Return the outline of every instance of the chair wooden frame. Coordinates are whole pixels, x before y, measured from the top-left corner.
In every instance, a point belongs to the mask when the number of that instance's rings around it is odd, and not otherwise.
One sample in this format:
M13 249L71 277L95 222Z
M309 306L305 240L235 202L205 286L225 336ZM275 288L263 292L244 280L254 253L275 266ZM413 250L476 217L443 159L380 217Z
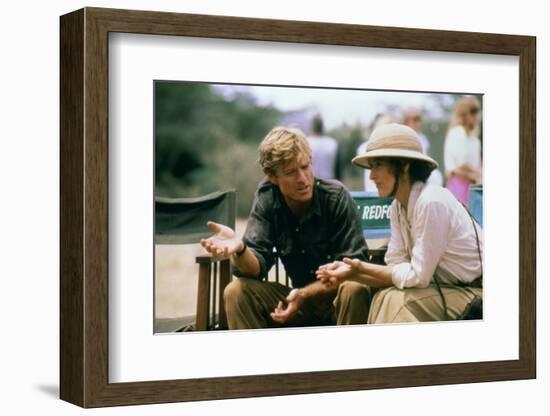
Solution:
M155 198L155 213L156 225L155 236L156 244L182 244L197 243L200 239L208 236L210 232L206 227L206 218L223 223L231 228L235 228L235 216L236 194L235 190L229 190L216 192L196 198ZM231 280L229 260L223 257L208 254L197 256L195 260L199 266L197 296L196 321L194 329L200 331L223 328L227 327L223 297L223 290ZM197 225L197 218L205 223ZM187 330L187 327L177 329L177 331ZM217 216L208 217L209 213Z
M196 256L196 261L199 265L197 300L196 323L196 331L202 331L212 329L227 329L227 320L226 316L223 292L225 288L231 281L230 263L229 259L223 257L206 255Z

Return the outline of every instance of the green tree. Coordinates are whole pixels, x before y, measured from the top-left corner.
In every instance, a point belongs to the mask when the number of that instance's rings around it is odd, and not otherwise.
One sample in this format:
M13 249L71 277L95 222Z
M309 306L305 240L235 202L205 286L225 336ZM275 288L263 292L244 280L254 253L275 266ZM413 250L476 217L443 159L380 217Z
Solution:
M258 106L252 96L245 94L238 94L228 100L214 91L210 84L200 83L157 81L155 87L155 194L160 196L183 197L199 196L218 190L237 188L238 215L247 216L253 193L261 174L255 165L257 158L257 147L264 136L280 119L281 113L272 107Z

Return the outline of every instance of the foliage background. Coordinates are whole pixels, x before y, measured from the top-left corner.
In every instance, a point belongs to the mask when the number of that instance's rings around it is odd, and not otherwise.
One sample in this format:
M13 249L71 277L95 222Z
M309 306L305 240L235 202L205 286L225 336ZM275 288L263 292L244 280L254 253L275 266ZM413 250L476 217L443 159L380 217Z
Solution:
M274 103L261 103L259 97L255 96L253 90L244 86L234 86L191 82L155 81L155 179L157 196L182 197L194 197L220 190L237 189L237 217L247 218L255 189L263 175L257 161L257 149L264 136L277 124L295 124L309 134L309 121L319 111L315 105L301 106L297 103L295 108L291 110L278 108ZM353 123L343 119L325 132L338 141L340 164L342 168L341 181L351 190L363 190L363 172L350 163L360 145L368 136L372 120L366 117ZM461 96L449 94L417 94L424 97L419 109L423 114L423 131L430 141L430 155L436 159L443 168L443 152L444 138L454 102ZM378 112L391 115L398 122L403 103L382 101L384 92L370 93L369 100L381 100L377 104Z

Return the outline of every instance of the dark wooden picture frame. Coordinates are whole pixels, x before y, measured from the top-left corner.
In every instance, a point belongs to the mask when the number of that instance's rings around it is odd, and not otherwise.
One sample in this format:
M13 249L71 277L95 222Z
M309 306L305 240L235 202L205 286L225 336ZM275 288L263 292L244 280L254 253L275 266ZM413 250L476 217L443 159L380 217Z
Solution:
M61 112L60 197L60 399L85 407L91 407L295 394L525 379L536 378L536 149L535 136L536 114L536 41L534 37L509 35L411 29L200 15L90 8L86 8L62 16L60 22ZM508 55L519 57L519 146L520 174L519 239L519 359L514 360L297 373L122 383L109 383L108 372L108 225L109 221L108 208L108 36L110 32L301 43Z

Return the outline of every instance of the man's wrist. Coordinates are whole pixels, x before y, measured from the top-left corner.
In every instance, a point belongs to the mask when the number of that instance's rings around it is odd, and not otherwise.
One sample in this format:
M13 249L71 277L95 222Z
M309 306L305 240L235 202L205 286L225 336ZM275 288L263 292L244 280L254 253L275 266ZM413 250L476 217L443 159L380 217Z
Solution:
M295 292L293 294L293 299L299 303L300 303L306 298L306 294L303 288L296 288L291 292Z
M243 240L242 242L242 248L234 253L235 257L239 258L240 257L245 253L248 247L246 243Z

